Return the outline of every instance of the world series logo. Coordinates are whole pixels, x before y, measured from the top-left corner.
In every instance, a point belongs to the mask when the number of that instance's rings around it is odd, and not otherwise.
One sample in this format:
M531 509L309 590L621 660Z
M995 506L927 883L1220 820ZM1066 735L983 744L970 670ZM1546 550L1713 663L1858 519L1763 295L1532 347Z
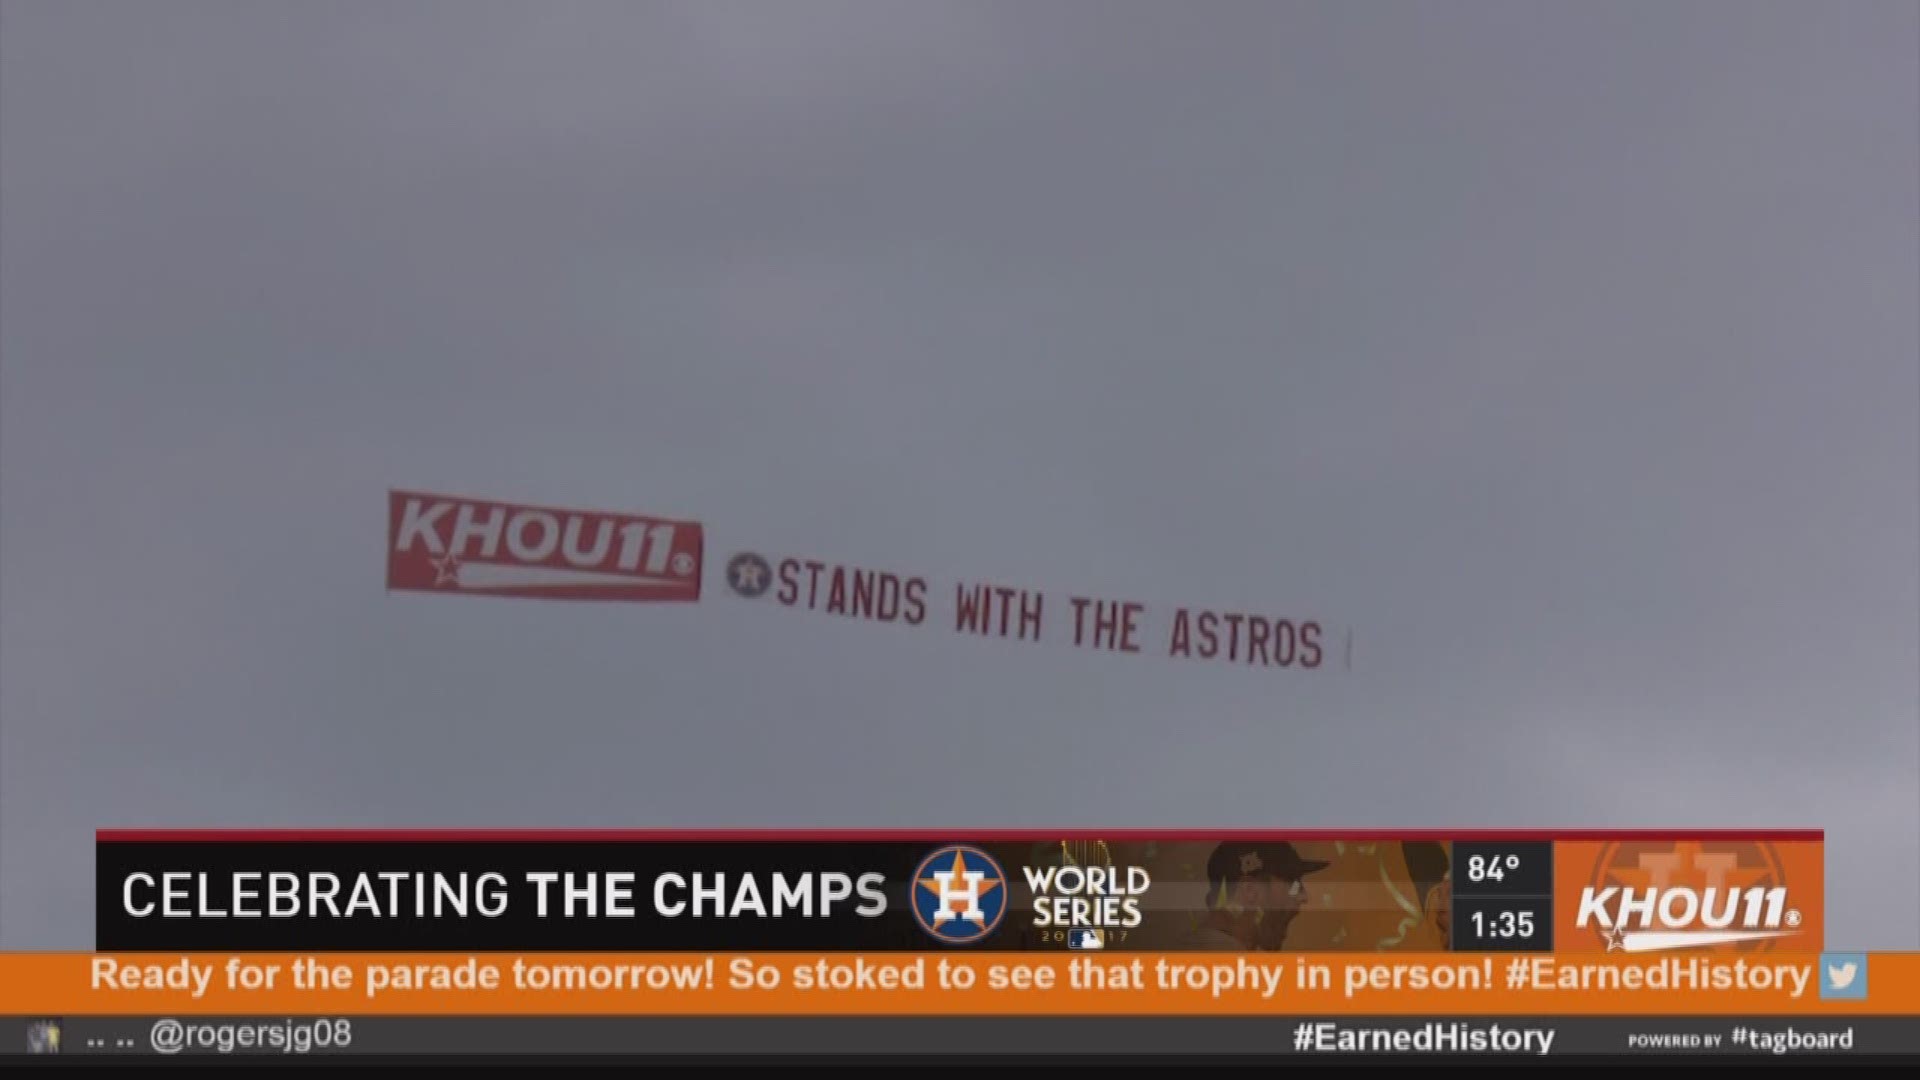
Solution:
M947 944L971 944L985 939L998 929L1006 913L1008 893L1005 876L997 861L981 849L957 844L937 850L924 859L913 874L912 909L917 923L926 933Z

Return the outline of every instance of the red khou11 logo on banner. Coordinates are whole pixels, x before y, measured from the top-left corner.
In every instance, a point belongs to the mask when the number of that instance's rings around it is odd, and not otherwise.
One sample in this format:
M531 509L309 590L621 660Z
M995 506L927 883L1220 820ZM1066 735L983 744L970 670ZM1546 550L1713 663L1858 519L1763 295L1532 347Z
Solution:
M699 523L607 511L530 506L416 492L391 491L389 513L388 588L398 590L549 599L649 601L693 601L700 598L704 531Z

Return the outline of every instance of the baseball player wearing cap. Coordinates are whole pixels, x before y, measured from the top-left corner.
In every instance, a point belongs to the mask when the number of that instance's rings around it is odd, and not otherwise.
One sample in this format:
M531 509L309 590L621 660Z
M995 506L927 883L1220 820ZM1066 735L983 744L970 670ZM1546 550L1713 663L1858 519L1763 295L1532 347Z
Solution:
M1217 847L1207 863L1209 913L1184 943L1186 949L1205 951L1279 950L1283 947L1287 929L1305 901L1304 877L1329 865L1325 862L1302 858L1291 843L1225 842Z

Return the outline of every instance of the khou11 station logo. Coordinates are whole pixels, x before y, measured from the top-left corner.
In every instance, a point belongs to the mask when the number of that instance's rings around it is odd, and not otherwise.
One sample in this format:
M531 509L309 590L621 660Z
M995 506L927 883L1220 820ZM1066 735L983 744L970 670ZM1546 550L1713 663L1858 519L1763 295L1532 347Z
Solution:
M1818 848L1756 842L1640 841L1602 845L1596 855L1591 879L1582 883L1570 913L1572 927L1582 935L1592 935L1610 952L1640 953L1700 949L1741 953L1770 950L1781 942L1821 938L1816 874L1808 866L1817 858Z

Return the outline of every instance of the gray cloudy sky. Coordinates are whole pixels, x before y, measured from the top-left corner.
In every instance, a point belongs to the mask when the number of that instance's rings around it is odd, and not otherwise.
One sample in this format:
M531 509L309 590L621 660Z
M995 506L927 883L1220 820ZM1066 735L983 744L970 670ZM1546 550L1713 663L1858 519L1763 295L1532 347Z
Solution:
M729 2L0 3L0 947L89 947L93 829L117 826L599 826L732 825L1791 826L1827 828L1832 945L1920 948L1920 8L1905 0L1817 3ZM385 594L381 573L389 486L697 518L709 524L708 598L696 606L584 605ZM964 576L1043 588L1142 601L1157 632L1141 657L1032 645L846 621L729 595L717 564L742 547L926 574L937 621ZM1177 604L1316 615L1355 635L1353 670L1265 671L1152 656Z

